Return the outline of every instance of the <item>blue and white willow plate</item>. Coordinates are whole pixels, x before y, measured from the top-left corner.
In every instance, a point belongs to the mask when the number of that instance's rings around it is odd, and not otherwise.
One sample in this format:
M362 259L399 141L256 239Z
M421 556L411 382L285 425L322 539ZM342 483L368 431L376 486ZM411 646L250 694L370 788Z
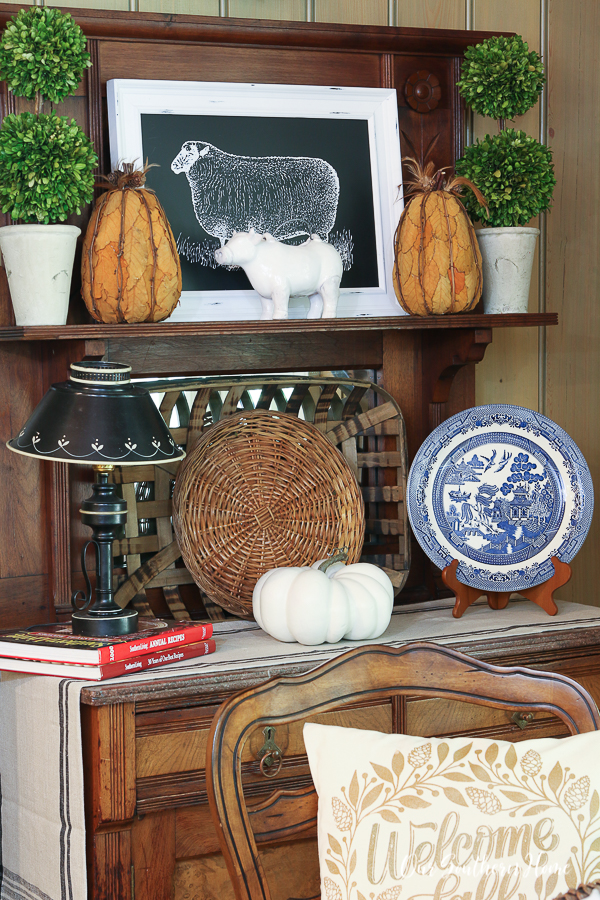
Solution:
M553 576L552 555L567 563L577 554L587 534L593 513L593 485L585 458L568 434L549 418L523 407L500 404L476 407L457 414L435 429L418 451L408 477L408 514L415 536L430 559L441 569L458 559L457 577L461 582L486 591L518 591L540 584Z

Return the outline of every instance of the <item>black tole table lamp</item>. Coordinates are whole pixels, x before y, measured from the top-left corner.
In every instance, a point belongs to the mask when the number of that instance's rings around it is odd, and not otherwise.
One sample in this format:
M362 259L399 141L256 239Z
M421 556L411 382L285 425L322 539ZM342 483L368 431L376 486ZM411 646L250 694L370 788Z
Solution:
M114 466L158 464L182 459L186 454L175 442L147 389L130 382L131 366L121 363L84 361L70 365L70 381L52 385L34 411L17 437L6 443L11 450L32 457L74 464L92 465L96 473L96 479L91 496L82 503L80 511L83 522L92 529L93 535L82 550L82 566L88 591L74 592L71 602L73 606L72 623L73 633L91 636L114 636L133 633L138 630L138 613L133 610L120 608L113 598L113 544L127 518L126 504L108 479ZM96 586L94 603L85 564L87 547L92 543L96 545Z

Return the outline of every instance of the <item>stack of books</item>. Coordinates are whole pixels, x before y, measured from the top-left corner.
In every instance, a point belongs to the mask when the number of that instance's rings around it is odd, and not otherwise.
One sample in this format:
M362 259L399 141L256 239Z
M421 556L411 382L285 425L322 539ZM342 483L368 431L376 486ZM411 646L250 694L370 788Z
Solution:
M0 670L97 681L157 668L183 660L189 660L212 653L216 648L212 637L213 627L211 623L179 622L172 624L159 620L149 620L142 631L124 636L93 638L73 634L70 623L59 623L0 632Z

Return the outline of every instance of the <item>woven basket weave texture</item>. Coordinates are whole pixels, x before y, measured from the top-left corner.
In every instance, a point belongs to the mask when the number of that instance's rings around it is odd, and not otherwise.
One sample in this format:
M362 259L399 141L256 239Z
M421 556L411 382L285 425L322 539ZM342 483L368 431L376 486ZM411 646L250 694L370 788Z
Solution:
M364 502L355 477L346 459L316 427L290 414L258 410L238 413L221 420L200 438L178 471L173 498L173 524L184 562L199 587L216 603L240 617L252 617L252 591L259 577L269 569L285 566L308 566L344 546L351 563L359 560L364 536Z

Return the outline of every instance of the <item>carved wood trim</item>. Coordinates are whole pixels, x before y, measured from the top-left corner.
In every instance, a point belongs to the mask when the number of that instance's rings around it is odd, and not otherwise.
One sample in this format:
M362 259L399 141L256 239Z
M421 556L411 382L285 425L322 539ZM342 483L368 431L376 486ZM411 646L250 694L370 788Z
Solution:
M137 800L136 809L138 814L164 809L188 806L207 803L207 797L204 770L195 769L183 772L141 778L137 779Z
M467 47L492 36L492 32L439 29L420 29L380 26L322 23L311 23L309 28L302 22L228 18L86 9L68 9L88 38L111 40L157 41L229 44L233 43L261 45L272 47L353 50L363 53L375 52L454 55L461 56ZM1 3L0 8L0 28L4 26L15 11L13 4Z
M94 895L95 900L133 900L132 882L131 835L129 830L124 831L99 833L94 836L95 852L93 858L93 873Z
M171 713L169 720L165 721L163 709L156 717L156 721L152 721L155 717L151 715L150 722L144 722L138 715L136 723L136 738L144 737L152 735L188 732L194 730L205 730L209 727L217 707L208 712L204 710L197 712L190 710L191 715L185 719L173 718Z
M435 109L439 104L442 94L439 79L435 74L425 69L422 69L417 72L413 73L407 80L404 87L404 94L407 102L410 107L420 113L425 114Z
M137 779L137 801L136 810L137 814L163 809L184 807L208 803L205 774L204 769L191 769L186 771L145 777ZM259 804L268 804L275 788L280 792L287 792L312 787L312 780L308 771L308 763L305 755L286 759L282 769L283 775L277 778L274 784L266 780L260 775L258 763L243 764L244 777L256 778L245 785L245 797L258 799Z
M384 53L381 57L381 86L384 88L394 88L394 82L393 55L389 53Z
M134 880L133 891L138 900L172 900L174 893L174 874L177 863L176 857L177 833L176 813L169 810L158 814L146 815L137 819L131 833L131 857Z
M317 795L311 779L310 783L302 787L295 785L293 790L278 790L265 800L256 805L249 805L248 810L257 843L268 843L287 840L293 837L300 836L304 838L316 835L317 815Z
M407 723L407 697L403 695L401 696L396 696L392 698L392 729L393 733L398 734L406 733Z
M456 83L460 79L461 60L456 58L453 61L453 85L452 108L453 114L454 160L460 159L464 151L465 141L465 107L463 99L460 94Z
M51 600L57 616L63 616L70 611L71 585L71 537L70 484L73 473L66 463L46 462L45 467L46 497L46 520L52 524L47 530L48 564ZM73 358L70 353L74 354L75 360L83 345L79 341L69 347L65 345L56 348L47 342L41 346L42 364L42 380L39 400L53 383L66 381L68 374L68 364Z
M50 531L51 547L51 592L53 604L57 613L70 610L71 582L69 481L68 467L67 463L54 463L48 465L50 477L50 503L52 511L52 527Z
M96 174L105 173L104 148L104 142L102 130L102 109L101 76L100 55L98 39L92 38L88 40L88 50L90 54L92 66L87 69L87 100L89 131L89 135L94 145L99 160Z
M116 703L96 709L82 708L82 724L84 755L84 773L86 788L86 808L94 829L103 824L131 821L135 813L136 792L135 743L135 708L133 703Z
M158 331L161 338L193 338L203 336L212 338L239 335L303 335L310 339L317 333L356 333L360 335L372 332L387 333L413 331L422 332L437 331L441 332L472 328L479 329L525 327L535 327L558 324L558 313L547 313L487 315L468 313L440 316L359 317L352 319L298 319L259 321L205 321L192 323L128 324L91 324L56 326L0 326L0 341L123 341L156 339ZM98 350L89 354L96 357ZM109 349L104 343L105 352Z
M454 340L451 347L444 335L434 348L430 346L424 352L424 364L429 389L425 393L424 400L428 400L429 412L428 418L430 431L447 418L447 403L454 380L459 371L466 365L479 362L483 359L487 346L492 342L492 329L475 329L461 334L459 340Z

